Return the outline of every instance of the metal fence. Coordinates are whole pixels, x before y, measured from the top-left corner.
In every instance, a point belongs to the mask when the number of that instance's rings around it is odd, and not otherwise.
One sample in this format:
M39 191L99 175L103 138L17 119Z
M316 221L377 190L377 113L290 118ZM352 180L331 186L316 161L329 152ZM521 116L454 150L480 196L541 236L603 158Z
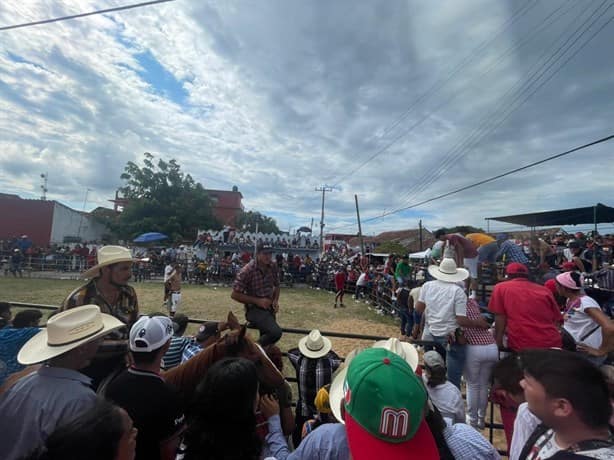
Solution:
M348 333L335 331L320 331L325 337L354 339L368 341L372 342L382 340L386 340L390 337L372 335ZM489 422L484 425L488 429L489 435L488 437L491 444L493 443L495 430L503 430L503 425L494 421L494 404L491 400L490 409ZM8 302L13 306L19 308L33 308L41 310L54 311L60 307L54 305L40 304L21 302ZM304 336L309 334L310 330L298 328L283 327L282 330L284 334L294 334ZM417 346L435 346L434 342L417 340L412 343ZM194 324L202 324L211 320L195 318L189 318L188 322ZM501 455L508 455L507 450L497 449ZM297 381L296 377L286 377L288 381L293 382ZM284 352L284 357L288 354ZM296 401L292 403L295 405ZM254 328L248 325L248 327Z

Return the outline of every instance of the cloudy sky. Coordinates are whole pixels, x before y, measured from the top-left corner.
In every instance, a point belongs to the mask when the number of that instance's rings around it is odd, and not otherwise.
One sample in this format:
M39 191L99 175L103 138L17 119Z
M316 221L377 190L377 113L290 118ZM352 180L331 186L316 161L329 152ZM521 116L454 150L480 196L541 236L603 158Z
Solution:
M485 217L604 203L613 205L614 140L465 192L383 217L387 213L606 136L613 134L614 84L614 5L612 1L457 0L417 1L376 0L312 1L287 0L231 1L179 0L170 3L45 25L0 32L0 191L34 199L40 195L41 173L49 172L48 197L80 209L89 187L87 209L107 204L121 182L119 177L127 160L140 161L146 150L163 159L174 159L207 188L229 189L236 184L244 196L244 207L275 217L283 230L319 222L322 194L313 190L325 183L336 188L326 195L326 229L347 233L356 233L354 194L358 195L365 233L416 227L419 219L431 230L441 225L470 224L485 226ZM1 0L0 27L122 5L132 0ZM511 228L494 224L491 229Z

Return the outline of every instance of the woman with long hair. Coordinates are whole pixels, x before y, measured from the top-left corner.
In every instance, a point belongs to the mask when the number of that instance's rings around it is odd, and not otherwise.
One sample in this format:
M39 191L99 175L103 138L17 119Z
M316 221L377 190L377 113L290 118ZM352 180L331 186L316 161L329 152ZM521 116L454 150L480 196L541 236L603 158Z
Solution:
M256 414L258 407L267 417L269 424L269 433L264 441L269 445L267 450L281 460L289 453L282 434L279 416L279 404L270 396L265 396L260 400L258 391L259 387L256 367L252 362L242 358L226 358L214 364L209 370L197 390L188 415L188 427L184 439L185 451L184 460L260 460L264 446L257 433Z

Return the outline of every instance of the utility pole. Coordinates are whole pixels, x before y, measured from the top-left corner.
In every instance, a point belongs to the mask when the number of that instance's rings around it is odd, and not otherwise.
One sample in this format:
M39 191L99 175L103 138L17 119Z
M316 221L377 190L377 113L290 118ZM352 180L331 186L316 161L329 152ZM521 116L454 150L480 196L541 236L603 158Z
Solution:
M40 176L43 181L43 183L40 187L42 191L42 193L41 200L46 201L46 194L48 190L47 186L48 182L48 173L46 172L47 173L42 173Z
M424 250L423 249L423 233L422 220L420 220L419 223L419 233L420 251Z
M323 186L315 188L315 191L322 191L322 205L321 210L320 233L320 250L322 254L324 251L324 239L323 230L325 225L324 222L324 212L325 194L327 191L329 192L333 191L333 187L327 185L323 185Z
M359 237L361 249L361 255L365 256L363 255L365 254L364 247L364 242L361 227L361 222L360 218L358 202L357 196L355 193L355 200L357 216L359 235Z
M80 237L82 227L83 219L83 215L84 215L87 203L88 195L91 190L90 188L86 188L86 192L85 196L84 201L82 212L80 218L77 236Z

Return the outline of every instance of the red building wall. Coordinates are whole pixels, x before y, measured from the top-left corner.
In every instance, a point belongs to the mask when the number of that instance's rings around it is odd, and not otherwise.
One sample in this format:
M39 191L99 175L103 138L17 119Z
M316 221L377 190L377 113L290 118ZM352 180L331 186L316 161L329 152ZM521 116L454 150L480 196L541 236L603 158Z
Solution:
M53 201L32 200L22 199L16 195L0 194L0 239L4 240L20 236L26 234L36 246L48 246L51 236L54 205Z
M239 191L208 190L206 191L211 199L212 205L212 210L214 215L223 225L236 226L236 219L241 211L243 210L242 199L242 195Z

